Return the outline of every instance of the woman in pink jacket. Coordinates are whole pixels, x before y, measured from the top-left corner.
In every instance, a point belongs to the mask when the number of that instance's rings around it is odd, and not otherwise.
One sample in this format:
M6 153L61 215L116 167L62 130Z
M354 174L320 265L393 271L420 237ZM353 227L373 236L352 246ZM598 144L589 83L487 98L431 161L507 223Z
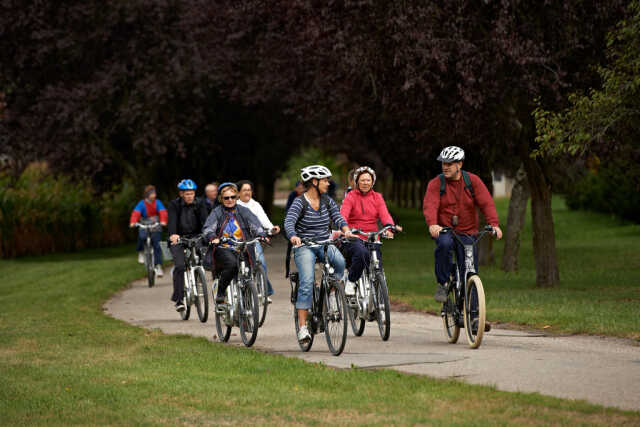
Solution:
M375 183L376 177L374 170L366 165L357 169L354 174L355 180L355 188L347 194L343 202L340 212L347 222L350 228L356 228L366 232L378 232L378 220L384 225L395 225L381 194L372 190ZM370 261L370 255L362 240L344 244L344 256L351 259L348 278L345 287L346 296L355 296L355 283L360 277L365 267ZM392 238L394 233L387 229L386 236ZM378 257L381 261L381 253L378 247ZM402 229L398 226L398 230Z

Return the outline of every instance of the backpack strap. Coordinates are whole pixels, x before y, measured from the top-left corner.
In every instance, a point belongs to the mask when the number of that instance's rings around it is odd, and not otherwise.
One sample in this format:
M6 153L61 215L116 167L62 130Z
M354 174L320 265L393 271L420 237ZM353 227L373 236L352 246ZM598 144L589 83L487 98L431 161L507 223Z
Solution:
M461 169L462 176L464 181L465 187L469 192L472 198L474 198L474 191L469 174L465 171ZM443 173L439 174L440 182L440 195L441 197L445 194L446 190L446 183L445 178Z

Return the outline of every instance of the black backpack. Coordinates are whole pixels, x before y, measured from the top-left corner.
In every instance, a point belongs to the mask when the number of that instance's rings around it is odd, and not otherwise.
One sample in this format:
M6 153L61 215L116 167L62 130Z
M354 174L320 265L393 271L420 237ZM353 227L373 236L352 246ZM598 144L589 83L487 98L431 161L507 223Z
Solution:
M465 171L461 169L462 176L464 181L465 187L469 192L472 198L474 198L474 192L472 184L470 178L469 174ZM444 175L443 173L439 174L440 182L440 195L441 197L445 194L446 190L446 181Z

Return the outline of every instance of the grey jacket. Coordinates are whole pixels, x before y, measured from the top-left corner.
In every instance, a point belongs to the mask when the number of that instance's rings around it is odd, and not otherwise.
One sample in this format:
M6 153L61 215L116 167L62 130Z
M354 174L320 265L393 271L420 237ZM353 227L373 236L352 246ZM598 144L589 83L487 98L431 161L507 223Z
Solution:
M266 234L258 219L248 208L238 205L235 206L236 218L246 240L252 239L257 236L265 236ZM202 231L206 239L210 240L221 236L222 227L227 221L228 214L223 205L219 205L213 209L207 218Z

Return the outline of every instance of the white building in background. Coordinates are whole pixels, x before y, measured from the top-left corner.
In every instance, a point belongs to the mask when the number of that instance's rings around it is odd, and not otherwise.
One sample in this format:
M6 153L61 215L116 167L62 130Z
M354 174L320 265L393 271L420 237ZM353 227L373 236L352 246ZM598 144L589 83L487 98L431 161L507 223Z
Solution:
M503 173L499 172L492 172L493 186L493 197L510 197L513 186L513 179L506 177Z

